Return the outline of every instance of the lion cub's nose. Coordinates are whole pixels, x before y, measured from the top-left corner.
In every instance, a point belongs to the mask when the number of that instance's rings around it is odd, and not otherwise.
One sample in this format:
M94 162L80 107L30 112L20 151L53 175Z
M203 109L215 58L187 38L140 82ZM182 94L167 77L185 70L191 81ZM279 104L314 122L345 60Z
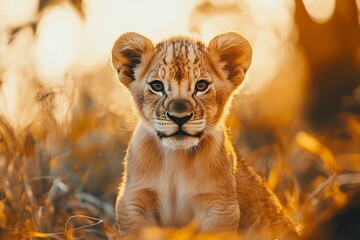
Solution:
M185 100L180 99L176 99L176 100L171 101L169 105L169 112L167 113L167 117L180 126L182 125L189 120L190 120L193 115L191 112L191 106L189 102Z
M193 114L192 112L191 114L184 117L177 117L173 115L172 115L169 113L167 113L167 116L178 125L181 126L186 122L192 118Z
M190 103L186 100L181 99L177 99L170 102L168 109L171 114L171 115L175 115L177 117L183 117L189 115L191 111L191 107Z

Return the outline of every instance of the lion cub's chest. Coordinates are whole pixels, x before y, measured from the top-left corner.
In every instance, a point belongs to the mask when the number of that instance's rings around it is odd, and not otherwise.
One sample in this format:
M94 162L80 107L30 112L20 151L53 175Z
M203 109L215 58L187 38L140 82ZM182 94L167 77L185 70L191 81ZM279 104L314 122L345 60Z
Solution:
M190 165L186 169L183 165L182 159L178 159L177 157L172 157L168 162L164 163L158 176L158 180L155 188L159 198L159 207L158 211L160 224L164 226L183 226L189 223L194 217L194 209L195 197L201 190L197 180L191 176L192 168Z

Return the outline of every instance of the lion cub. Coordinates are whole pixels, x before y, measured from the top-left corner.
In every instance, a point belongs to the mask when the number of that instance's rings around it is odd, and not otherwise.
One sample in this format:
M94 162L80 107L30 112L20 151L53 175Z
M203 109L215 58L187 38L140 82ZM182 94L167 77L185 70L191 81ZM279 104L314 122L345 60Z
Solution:
M223 231L234 231L240 227L264 227L279 223L287 223L291 225L276 197L268 190L258 175L237 156L234 150L225 125L225 119L231 97L243 81L252 59L252 47L242 35L232 32L221 34L212 39L207 47L204 43L185 37L173 37L154 45L150 40L136 33L131 32L120 35L112 50L112 63L121 83L129 89L133 97L140 119L129 146L124 163L125 171L116 204L116 216L120 234L125 236L136 237L145 226L183 226L192 221L198 222L200 232Z

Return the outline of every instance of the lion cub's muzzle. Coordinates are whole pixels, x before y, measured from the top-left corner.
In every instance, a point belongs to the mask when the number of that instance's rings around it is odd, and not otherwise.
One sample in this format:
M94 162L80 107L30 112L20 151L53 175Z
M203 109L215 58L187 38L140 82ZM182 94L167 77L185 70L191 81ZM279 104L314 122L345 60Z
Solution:
M181 99L177 98L164 104L165 110L161 115L156 117L155 124L155 128L158 136L161 140L164 146L172 149L187 149L196 146L200 141L201 136L203 135L206 123L205 119L198 113L197 113L195 108L195 104L191 104L191 102L185 99Z
M185 136L200 137L202 134L202 132L200 132L194 135L192 135L184 131L183 132L182 126L193 117L194 114L192 113L183 117L178 117L167 112L166 114L168 118L178 125L179 129L174 133L167 137L175 137L180 140L184 138Z
M195 119L200 117L194 113L194 108L190 102L184 99L177 99L170 101L166 107L166 111L162 117L163 121L162 124L166 126L166 127L161 126L161 122L158 122L157 134L159 138L163 139L166 138L174 138L174 140L183 140L191 138L199 138L203 133L203 127L200 122ZM163 122L167 120L167 123Z
M162 140L162 144L167 147L174 149L187 149L197 145L200 141L200 137L203 135L203 131L205 126L205 122L203 119L202 121L196 120L197 116L195 112L191 112L186 114L180 114L167 111L162 116L162 121L157 121L155 125L156 125L157 133L158 137Z

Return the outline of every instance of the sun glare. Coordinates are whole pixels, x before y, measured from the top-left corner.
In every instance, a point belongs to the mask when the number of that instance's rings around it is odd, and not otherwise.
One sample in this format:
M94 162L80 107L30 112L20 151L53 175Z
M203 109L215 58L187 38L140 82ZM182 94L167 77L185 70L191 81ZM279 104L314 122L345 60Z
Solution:
M0 28L7 26L12 26L21 24L29 22L31 20L35 19L37 13L37 9L38 1L36 0L1 0L0 3L0 18L1 16L0 24Z
M35 49L36 69L41 81L56 84L62 84L64 77L64 75L72 64L73 64L78 56L82 28L81 19L70 5L66 4L62 4L49 7L43 14L39 23L38 30L37 40Z
M313 20L320 23L325 22L331 17L335 8L335 0L303 0L306 9Z
M253 62L249 77L252 79L256 79L256 81L249 81L246 90L250 93L256 92L263 88L269 81L273 80L279 69L279 67L283 60L282 60L281 56L287 51L284 44L288 41L291 35L292 27L292 17L286 3L286 0L251 0L246 1L252 23L251 25L252 29L249 36L253 43L254 47L254 53ZM277 54L278 57L274 58Z
M172 1L156 0L152 1L144 0L131 1L121 0L117 1L107 0L103 1L85 0L84 5L86 20L84 27L84 34L81 46L81 60L77 63L86 68L90 68L95 64L108 60L111 49L113 44L119 35L125 32L132 31L138 32L146 36L153 41L156 42L168 36L182 34L189 34L188 27L188 22L190 11L195 4L189 0L178 0Z

